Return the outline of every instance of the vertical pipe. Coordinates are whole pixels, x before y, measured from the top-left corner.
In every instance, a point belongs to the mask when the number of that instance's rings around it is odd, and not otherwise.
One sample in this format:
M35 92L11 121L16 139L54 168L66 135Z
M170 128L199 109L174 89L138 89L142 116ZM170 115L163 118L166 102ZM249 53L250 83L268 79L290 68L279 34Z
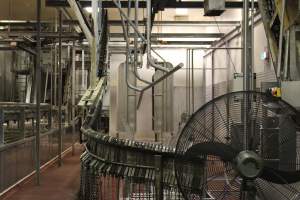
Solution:
M186 113L189 114L188 111L188 48L186 51L186 90L185 88L186 92L185 90L186 94Z
M76 52L75 45L75 41L73 42L72 55L72 98L72 107L71 111L72 115L72 153L74 156L75 152L75 147L74 145L76 141L75 139L76 131L76 125L74 119L75 121L75 83L76 85L75 78L75 64L76 66L75 60Z
M254 70L254 63L255 65L254 56L254 44L255 32L254 30L255 26L254 22L255 24L254 18L255 16L254 9L255 11L254 2L255 4L254 0L251 0L251 62L250 60L251 64L251 79L250 88L251 90L255 90L256 88L253 86L256 85L256 79L254 79L254 72L253 74Z
M213 50L211 55L212 59L212 64L211 68L212 78L211 84L213 85L211 87L212 91L212 99L216 98L215 97L215 84L214 86L215 82L215 50ZM216 107L212 106L212 128L211 128L213 136L212 136L214 140L215 123L215 108Z
M82 90L85 90L85 52L82 48Z
M134 70L137 70L138 62L138 56L137 52L138 46L138 35L135 31L134 38ZM135 23L136 27L139 27L138 16L139 12L138 14L139 4L139 0L135 0Z
M251 58L250 53L250 48L251 42L250 44L251 37L248 36L250 36L249 25L249 0L244 0L243 7L243 17L242 30L243 36L242 38L243 46L242 63L244 76L243 81L243 89L244 91L248 91L251 89L250 80L251 73L250 58Z
M40 67L41 61L41 0L37 0L37 35L36 39L37 43L36 48L36 63L35 61L36 67L36 85L36 124L35 139L36 143L35 144L36 150L35 154L36 162L36 181L37 185L40 185L40 110L41 90L41 65Z
M188 113L189 117L191 114L191 110L190 107L191 109L190 101L191 103L190 96L191 98L191 93L190 88L191 90L190 84L191 86L190 77L191 77L190 74L191 76L190 71L190 65L191 67L190 62L190 49L188 49L188 67L187 65L188 69Z
M192 48L191 52L191 56L192 56L191 60L191 64L192 70L191 68L192 75L192 79L191 77L192 81L192 113L194 113L194 106L195 108L194 103L194 95L195 97L194 92L194 51Z
M57 106L57 87L58 89L57 84L57 70L58 66L57 53L57 45L55 42L54 51L54 103L53 105ZM58 30L57 16L57 14L55 18L55 30L54 30L57 34Z
M150 57L151 55L151 18L152 8L152 4L151 0L147 0L147 28L146 26L147 32L147 57ZM150 64L149 60L152 58L147 58L147 68L149 68Z
M242 55L243 83L243 91L247 91L251 90L251 82L250 80L252 75L251 64L251 50L250 52L251 44L251 38L249 34L251 33L251 30L249 30L249 0L244 0L243 3L243 16L242 31L243 35L242 39L243 47ZM242 104L242 121L244 124L243 130L244 134L243 139L243 149L246 150L249 148L248 145L249 132L248 123L246 123L250 120L248 120L249 116L248 117L250 101L249 96L245 94L244 96L244 100Z
M50 124L49 129L53 128L52 127L52 123L53 109L52 110L53 102L53 87L54 79L53 81L54 77L54 69L53 54L53 46L51 46L51 65L52 69L51 74L50 91L50 117L49 121L50 119Z
M43 102L46 103L47 94L48 82L49 72L47 68L46 76L45 85L44 98Z
M59 130L58 128L59 134L58 132L59 136L58 142L59 140L58 149L58 163L60 167L62 164L62 12L63 11L59 10L59 79L58 98L58 104Z
M289 68L288 64L289 66L289 54L290 50L289 52L290 44L290 30L288 30L286 34L285 52L284 65L284 80L288 80L288 73L289 69L287 68Z
M212 99L216 98L215 97L215 85L214 87L215 81L215 65L214 67L215 63L215 51L212 51L211 58L212 56L212 62L211 60L212 64L211 68L212 78L211 82L212 86L211 84L212 95Z

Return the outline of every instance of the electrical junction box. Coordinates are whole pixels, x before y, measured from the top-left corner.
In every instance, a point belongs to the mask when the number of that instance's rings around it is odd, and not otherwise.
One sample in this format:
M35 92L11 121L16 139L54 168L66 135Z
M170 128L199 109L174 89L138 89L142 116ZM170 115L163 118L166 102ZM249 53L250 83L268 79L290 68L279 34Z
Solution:
M294 107L298 109L300 109L300 81L284 81L281 83L281 87L282 99Z
M207 16L220 16L225 10L225 0L204 0L204 15Z

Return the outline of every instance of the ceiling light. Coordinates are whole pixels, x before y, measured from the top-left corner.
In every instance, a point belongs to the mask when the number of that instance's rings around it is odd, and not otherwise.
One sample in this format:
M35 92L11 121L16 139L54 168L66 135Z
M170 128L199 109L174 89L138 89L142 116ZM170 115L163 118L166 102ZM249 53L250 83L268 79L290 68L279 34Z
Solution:
M188 16L188 9L184 8L176 8L175 10L176 16Z
M88 13L92 13L92 7L85 7L85 9Z

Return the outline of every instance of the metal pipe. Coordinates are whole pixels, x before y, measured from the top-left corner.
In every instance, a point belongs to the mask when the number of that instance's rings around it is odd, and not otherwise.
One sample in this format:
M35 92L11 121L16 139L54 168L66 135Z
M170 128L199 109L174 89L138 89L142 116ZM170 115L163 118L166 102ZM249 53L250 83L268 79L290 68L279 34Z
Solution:
M35 145L36 149L35 153L36 163L36 181L37 185L40 185L40 111L41 91L41 0L37 0L37 35L36 42L37 40L36 51L36 79L36 122L35 141L36 141Z
M151 88L165 79L169 76L171 75L183 67L183 63L178 64L175 68L174 68L170 71L166 73L158 79L152 83L145 87L141 90L140 97L138 103L138 107L137 105L138 109L141 103L141 100L144 92L149 89Z
M75 58L76 56L75 41L73 41L72 56L72 89L72 95L71 99L72 105L72 111L71 109L72 115L72 153L74 156L75 152L75 136L76 132L75 119L75 86L76 82L75 78L76 72L76 65Z
M191 104L190 106L191 101L190 96L191 98L191 93L190 88L191 90L190 83L191 85L190 79L191 75L190 77L191 73L190 75L190 51L188 48L188 113L190 117L191 113Z
M47 68L46 76L45 85L44 98L43 102L46 103L47 93L48 82L49 72Z
M249 54L250 56L250 50L249 50L251 43L249 43L250 39L249 34L249 0L244 0L243 19L242 31L243 33L243 51L242 58L243 62L242 63L244 76L243 81L244 86L244 91L248 91L251 89L250 82L251 71L250 68L250 59Z
M126 29L126 27L125 22L122 15L120 14L121 21L121 25L123 30L124 36L124 38L126 42L126 47L128 44L128 46L127 50L125 54L127 55L127 53L129 50L129 46L130 46L128 34L126 30L128 29L128 25ZM136 66L135 66L133 71L135 76L136 76L137 79L145 83L150 84L152 83L148 81L143 79L144 78L141 78L136 69ZM133 63L132 60L131 56L129 57L130 63ZM137 49L135 46L135 55L136 53L136 49ZM135 57L134 62L136 62L136 58ZM138 34L136 32L136 34L138 38ZM137 38L135 41L136 44L137 40ZM135 17L137 17L136 15Z
M284 80L288 80L288 73L289 69L288 71L289 65L288 67L289 58L290 38L290 30L288 30L286 34L285 52L284 65Z
M49 121L50 119L50 124L49 129L52 129L52 123L53 111L52 107L53 105L53 85L54 79L53 81L54 77L54 70L53 55L53 45L51 45L51 69L52 67L51 75L50 90L50 116Z
M169 70L157 64L156 64L151 55L151 23L152 5L151 0L147 0L147 58L148 64L147 62L147 67L149 67L149 65L155 68L164 72L168 72Z
M189 102L188 99L188 71L189 67L188 62L188 58L189 54L188 53L188 48L186 51L186 90L185 88L186 92L185 90L186 94L186 112L189 116L188 107Z
M139 80L145 83L150 84L152 83L148 81L140 77L140 76L137 70L138 66L138 56L137 52L138 46L138 35L139 34L135 33L134 44L134 55L135 53L134 57L135 63L134 70L135 68L134 73L134 74L137 78ZM138 16L139 12L138 13L139 5L139 0L136 0L135 3L135 24L138 28L139 24Z
M276 74L278 79L280 80L281 76L281 72L282 56L283 43L284 27L284 18L285 14L286 0L282 0L282 7L280 21L281 22L280 27L279 45L279 48L277 60L277 70Z
M62 91L63 93L62 88L62 12L63 11L59 10L59 50L59 77L58 96L58 115L59 120L58 125L59 126L58 133L59 134L58 141L58 165L61 166L62 164Z
M143 35L138 29L132 21L133 20L129 19L125 12L122 10L121 3L118 3L121 1L117 2L116 0L112 0L114 4L115 4L123 18L125 18L127 22L134 30L139 36L143 41L144 42L146 42L147 41L145 37Z
M254 41L255 35L254 26L255 28L254 19L255 15L254 10L255 9L254 2L255 4L254 0L251 0L251 69L252 67L251 74L251 86L250 84L251 90L255 89L254 86L256 83L253 82L257 80L254 80L253 73L255 61L254 60Z
M191 60L192 70L191 68L192 76L192 113L194 113L194 50L191 50L192 55L190 56L192 56Z
M81 76L82 80L81 79L82 82L81 86L83 91L84 89L85 91L85 52L82 48L82 61L81 65L82 63L81 67L82 73L82 78Z
M251 88L250 82L251 74L250 57L250 52L249 48L251 44L251 40L250 42L251 37L249 37L249 25L249 0L244 0L243 3L243 18L242 31L243 35L242 39L243 47L242 59L243 79L243 90L248 92ZM242 115L243 130L244 134L243 139L243 150L247 150L249 146L248 142L249 134L248 127L248 123L249 115L248 117L249 109L249 98L245 93L243 100L241 109Z

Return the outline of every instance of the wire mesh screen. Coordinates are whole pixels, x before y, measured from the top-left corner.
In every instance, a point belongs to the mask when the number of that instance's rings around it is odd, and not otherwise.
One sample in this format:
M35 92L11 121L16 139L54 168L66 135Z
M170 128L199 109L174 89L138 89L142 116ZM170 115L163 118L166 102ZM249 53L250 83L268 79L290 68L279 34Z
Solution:
M292 107L280 99L262 93L252 92L235 92L218 97L208 103L198 110L190 119L183 130L176 146L176 156L181 156L189 160L199 158L191 164L182 160L176 159L175 167L177 180L179 180L179 186L186 199L199 199L203 198L207 195L204 191L212 195L214 199L240 199L240 193L243 179L237 171L235 166L234 161L238 154L244 150L256 152L263 159L264 165L264 171L255 182L261 199L275 199L274 195L280 196L281 199L293 199L299 192L300 188L297 182L300 180L299 172L297 171L297 167L300 163L299 155L296 146L297 130L299 130L299 124L296 119L298 112ZM203 162L203 170L195 170L193 164Z

